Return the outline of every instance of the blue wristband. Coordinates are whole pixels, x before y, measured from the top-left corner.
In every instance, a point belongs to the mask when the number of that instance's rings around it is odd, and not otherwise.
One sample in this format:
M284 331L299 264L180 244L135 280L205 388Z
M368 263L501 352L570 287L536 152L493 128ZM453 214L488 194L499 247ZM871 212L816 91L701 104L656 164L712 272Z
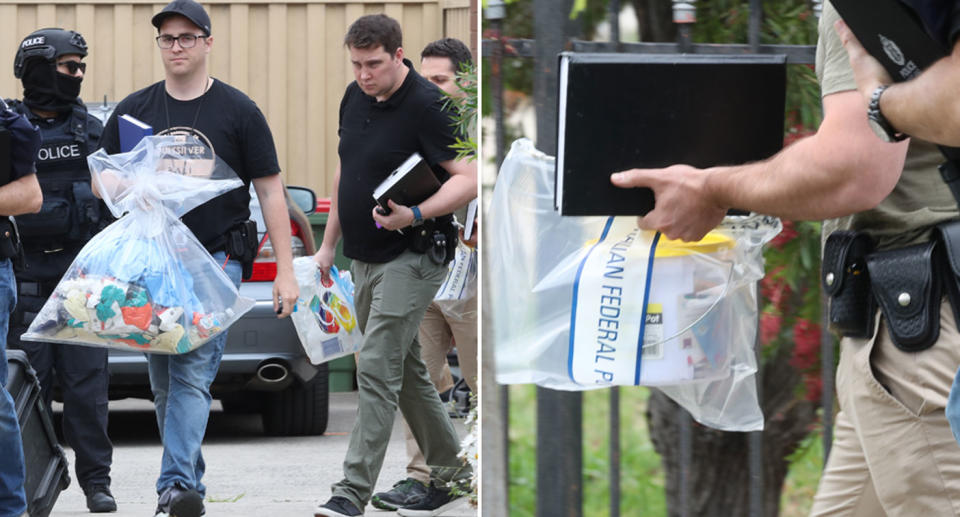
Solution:
M411 226L420 226L423 222L422 215L417 205L410 207L412 211L414 216L414 220Z

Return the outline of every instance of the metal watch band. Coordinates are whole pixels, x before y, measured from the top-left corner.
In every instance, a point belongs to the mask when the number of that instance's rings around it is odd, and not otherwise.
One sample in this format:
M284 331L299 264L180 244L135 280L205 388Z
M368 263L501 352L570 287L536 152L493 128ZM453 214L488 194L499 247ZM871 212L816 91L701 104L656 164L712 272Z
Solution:
M882 113L880 109L880 98L884 91L891 85L890 84L880 85L872 92L867 111L868 119L872 121L885 132L890 141L901 141L908 137L906 134L896 131Z

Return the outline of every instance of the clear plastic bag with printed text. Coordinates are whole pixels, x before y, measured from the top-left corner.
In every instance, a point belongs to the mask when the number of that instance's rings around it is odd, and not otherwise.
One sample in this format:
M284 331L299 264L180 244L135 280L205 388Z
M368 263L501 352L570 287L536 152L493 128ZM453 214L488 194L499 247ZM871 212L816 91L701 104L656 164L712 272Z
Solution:
M754 430L762 428L763 419L757 399L755 342L758 314L755 284L763 275L762 245L780 231L779 219L759 215L727 217L720 226L696 244L671 241L636 227L636 218L562 217L553 209L554 159L536 150L528 139L515 142L500 171L489 209L490 249L486 257L491 290L483 309L491 311L498 383L533 383L554 389L581 390L620 385L655 385L689 411L700 423L727 430Z

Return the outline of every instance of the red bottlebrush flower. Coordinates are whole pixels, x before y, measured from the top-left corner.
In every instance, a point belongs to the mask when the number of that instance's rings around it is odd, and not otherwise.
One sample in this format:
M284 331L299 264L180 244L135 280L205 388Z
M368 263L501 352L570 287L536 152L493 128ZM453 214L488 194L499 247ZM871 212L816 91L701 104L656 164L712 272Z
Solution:
M799 317L793 329L794 339L794 347L793 354L790 360L790 365L800 371L806 371L817 365L819 358L821 332L818 324Z
M769 272L761 281L761 295L765 300L769 300L779 312L784 312L788 301L793 292L788 283L783 278L775 276L785 267L781 266Z
M805 395L806 400L817 403L820 402L823 393L823 384L821 375L817 372L812 372L804 375Z
M766 346L772 343L775 338L779 335L782 327L782 315L767 312L763 312L760 319L760 337L761 345Z
M795 224L791 221L785 219L782 223L783 227L782 231L770 241L770 245L774 248L779 250L782 249L785 244L796 238L799 234L795 228Z
M767 272L761 280L761 296L766 299L770 299L773 295L774 292L780 289L783 282L778 276L780 272L784 270L786 266L779 266Z

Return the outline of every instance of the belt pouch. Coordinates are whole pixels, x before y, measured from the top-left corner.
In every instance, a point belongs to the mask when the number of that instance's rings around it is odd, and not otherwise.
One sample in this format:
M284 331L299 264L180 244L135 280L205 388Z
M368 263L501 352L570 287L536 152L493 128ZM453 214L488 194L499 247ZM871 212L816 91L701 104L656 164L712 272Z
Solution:
M259 246L259 241L255 221L249 220L239 224L227 232L224 249L230 256L241 263L243 268L242 275L242 279L249 279L252 274L253 265L257 255Z
M424 221L421 225L410 228L410 234L408 242L408 246L411 251L422 254L433 246L433 235L435 223L432 219Z
M936 230L937 237L941 243L940 252L943 257L944 270L943 275L944 283L955 319L960 329L960 220L952 220L937 225Z
M940 261L935 253L937 241L873 253L867 256L867 264L871 280L872 290L884 314L892 341L900 349L906 351L919 351L930 347L939 336L939 316L941 300L941 284L935 275Z
M865 233L852 231L837 231L828 236L824 249L824 257L822 267L822 284L825 292L831 297L829 315L831 329L844 336L867 339L872 337L875 328L876 302L870 290L870 276L866 266L866 255L872 251L873 245L871 238Z

